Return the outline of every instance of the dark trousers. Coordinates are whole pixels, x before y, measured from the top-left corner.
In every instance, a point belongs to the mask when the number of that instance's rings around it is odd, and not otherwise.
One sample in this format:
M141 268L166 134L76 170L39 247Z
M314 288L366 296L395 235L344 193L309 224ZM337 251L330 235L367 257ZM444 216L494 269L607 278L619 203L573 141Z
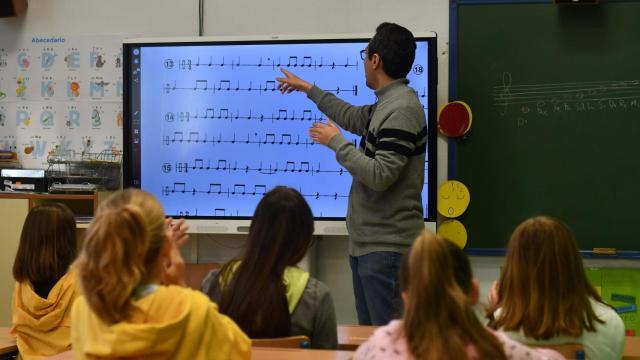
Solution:
M400 296L399 271L402 258L402 254L393 252L375 252L358 257L350 256L350 261L358 321L360 325L385 325L393 319L401 317L402 301Z

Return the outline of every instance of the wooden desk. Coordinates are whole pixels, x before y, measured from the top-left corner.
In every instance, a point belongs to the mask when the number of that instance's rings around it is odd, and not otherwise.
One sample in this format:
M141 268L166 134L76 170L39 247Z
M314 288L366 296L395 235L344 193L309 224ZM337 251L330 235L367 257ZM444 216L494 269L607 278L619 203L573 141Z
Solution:
M360 345L366 341L373 333L378 326L343 325L338 325L338 349L343 350L349 350L353 351Z
M627 360L634 359L640 359L640 337L633 336L625 337L625 345L623 355L623 359Z
M331 350L290 349L286 348L265 348L253 347L252 352L251 359L264 360L348 360L353 358L354 352L349 351ZM50 360L73 360L73 355L72 351L67 351L60 354L46 358Z
M353 358L354 352L350 351L334 350L323 350L301 349L279 348L268 348L252 347L252 352L251 359L264 360L347 360Z
M260 348L254 347L252 350L252 359L265 360L325 360L329 359L338 360L343 360L352 359L354 353L350 351L336 350L338 351L327 350L291 349L269 348ZM626 337L623 359L627 360L636 359L640 359L640 337ZM365 329L357 329L352 331L362 334L367 330L372 332L374 327L364 326L354 326L340 325L338 328L340 346L345 343L341 340L341 333L348 337L352 327ZM72 360L73 356L71 350L48 358L52 360ZM4 337L5 333L1 331L7 328L0 328L0 342L4 343ZM360 336L353 336L354 342ZM13 343L14 351L16 350L14 341ZM8 328L6 333L8 336Z
M17 351L17 347L15 339L10 333L10 328L0 327L0 355L15 352Z

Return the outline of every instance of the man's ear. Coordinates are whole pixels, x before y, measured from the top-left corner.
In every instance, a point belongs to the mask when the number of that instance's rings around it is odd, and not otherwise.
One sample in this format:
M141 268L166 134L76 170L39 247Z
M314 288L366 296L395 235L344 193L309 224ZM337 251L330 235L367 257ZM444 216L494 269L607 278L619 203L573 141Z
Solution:
M477 280L473 278L471 285L471 289L469 295L469 297L471 301L474 305L478 303L480 294L479 284Z
M372 68L375 70L379 69L377 68L382 68L382 61L380 56L378 53L374 53L371 57Z

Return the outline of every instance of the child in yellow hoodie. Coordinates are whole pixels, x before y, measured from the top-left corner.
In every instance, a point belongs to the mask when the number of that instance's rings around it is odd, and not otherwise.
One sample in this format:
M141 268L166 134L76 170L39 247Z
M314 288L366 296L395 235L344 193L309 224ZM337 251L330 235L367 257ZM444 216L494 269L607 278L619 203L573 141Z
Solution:
M77 256L77 246L76 225L72 212L65 205L57 203L39 205L30 211L23 226L18 250L13 267L13 275L17 282L15 286L12 303L12 334L16 336L20 356L24 359L38 359L68 350L70 346L70 322L71 306L78 293L75 274L67 269Z
M185 230L178 227L168 227L161 204L151 195L140 190L129 189L115 194L101 205L87 232L79 258L76 264L82 295L73 306L71 333L74 359L105 358L172 359L250 359L250 340L231 319L219 313L217 306L201 293L184 287L184 263L178 248L183 236L174 234Z

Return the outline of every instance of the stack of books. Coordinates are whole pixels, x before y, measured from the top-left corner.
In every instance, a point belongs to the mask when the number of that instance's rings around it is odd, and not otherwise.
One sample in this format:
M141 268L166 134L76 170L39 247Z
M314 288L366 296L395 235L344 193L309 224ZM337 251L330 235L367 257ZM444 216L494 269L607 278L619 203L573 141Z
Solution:
M20 165L17 159L17 155L16 152L7 150L0 150L0 169L13 169L20 168Z

